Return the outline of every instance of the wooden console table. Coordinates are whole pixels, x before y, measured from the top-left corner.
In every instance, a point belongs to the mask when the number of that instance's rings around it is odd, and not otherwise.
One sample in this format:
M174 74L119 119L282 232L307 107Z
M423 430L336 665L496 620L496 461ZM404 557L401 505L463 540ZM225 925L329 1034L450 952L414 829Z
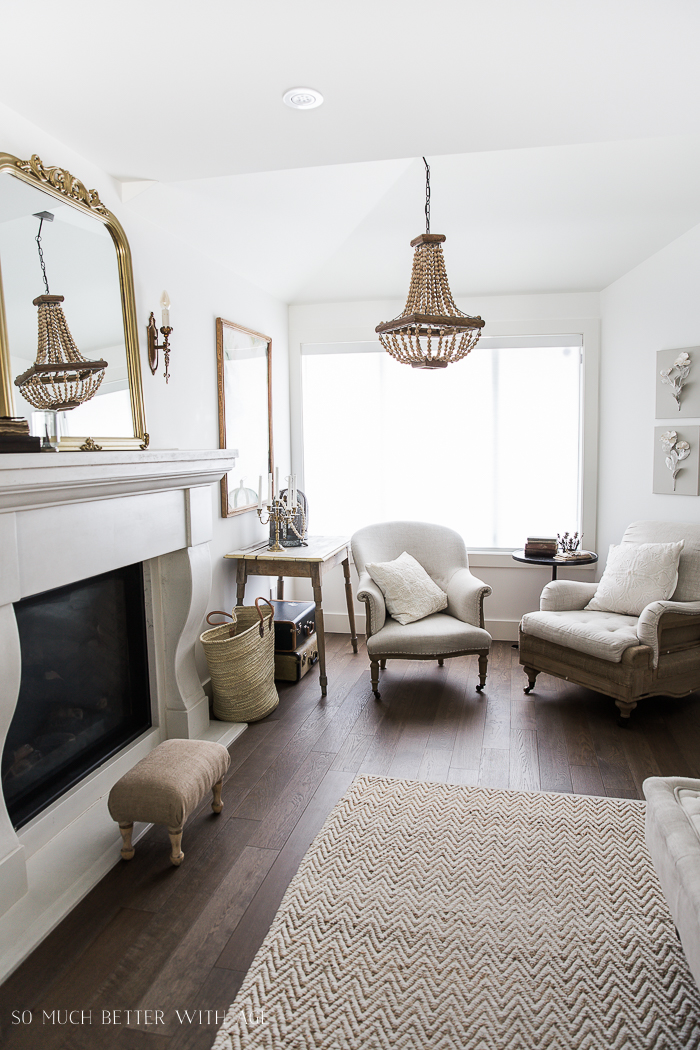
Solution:
M277 576L277 598L284 598L284 576L310 578L313 586L313 597L316 604L316 627L318 639L320 683L322 695L327 695L324 623L322 603L322 579L329 570L342 563L345 581L345 590L353 650L356 654L358 650L349 563L349 540L342 537L323 537L308 537L307 546L286 548L283 552L271 552L265 543L230 552L223 557L237 560L237 605L243 605L247 576Z

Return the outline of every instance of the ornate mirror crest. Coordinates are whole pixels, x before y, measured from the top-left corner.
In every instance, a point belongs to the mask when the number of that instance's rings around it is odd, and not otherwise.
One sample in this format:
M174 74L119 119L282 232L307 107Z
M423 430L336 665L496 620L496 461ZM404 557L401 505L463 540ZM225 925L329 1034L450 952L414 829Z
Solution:
M131 253L126 235L119 221L102 203L96 190L87 188L66 169L45 166L36 154L27 161L0 152L0 176L7 174L77 210L105 227L114 245L119 283L119 294L125 356L125 378L120 385L124 390L128 387L132 426L128 426L131 435L116 437L102 434L92 425L90 434L61 436L60 450L73 451L80 448L127 449L147 448L148 444L143 397ZM5 298L2 281L2 265L6 262L0 250L0 416L15 415L15 389L8 320L10 304ZM11 269L6 264L6 284ZM75 222L90 227L76 217Z

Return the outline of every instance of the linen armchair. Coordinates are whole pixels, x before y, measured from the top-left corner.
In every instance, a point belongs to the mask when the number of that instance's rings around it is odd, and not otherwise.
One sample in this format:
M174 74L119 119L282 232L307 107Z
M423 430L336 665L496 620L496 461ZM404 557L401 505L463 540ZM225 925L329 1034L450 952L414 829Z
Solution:
M441 666L446 658L474 654L478 655L479 683L476 688L480 693L485 685L491 637L484 628L483 599L491 593L491 588L471 574L464 540L457 533L446 527L420 522L395 521L368 526L355 533L351 540L353 559L360 577L358 599L365 603L367 647L370 659L371 683L375 698L379 698L379 670L385 668L387 659L436 659ZM387 613L383 592L365 569L368 563L393 561L405 551L413 556L438 586L447 594L448 604L443 612L435 613L403 626Z
M654 521L641 521L630 524L623 537L622 543L672 543L683 539L676 589L671 600L650 602L638 617L585 609L596 592L598 584L559 580L547 584L540 598L540 611L526 614L520 625L520 660L528 679L527 694L535 688L537 674L544 672L610 696L620 711L619 724L628 726L631 713L641 699L658 695L680 697L700 688L700 525L692 523L669 523Z

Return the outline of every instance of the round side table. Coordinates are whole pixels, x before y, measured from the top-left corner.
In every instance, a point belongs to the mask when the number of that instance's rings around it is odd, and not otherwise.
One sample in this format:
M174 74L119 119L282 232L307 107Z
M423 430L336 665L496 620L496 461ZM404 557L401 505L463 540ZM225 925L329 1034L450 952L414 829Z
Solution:
M512 552L512 558L517 561L528 564L552 567L552 580L557 580L557 569L560 567L579 567L592 564L597 562L598 558L597 554L587 551L580 552L586 555L586 558L574 559L560 559L549 556L526 556L524 549L519 549Z

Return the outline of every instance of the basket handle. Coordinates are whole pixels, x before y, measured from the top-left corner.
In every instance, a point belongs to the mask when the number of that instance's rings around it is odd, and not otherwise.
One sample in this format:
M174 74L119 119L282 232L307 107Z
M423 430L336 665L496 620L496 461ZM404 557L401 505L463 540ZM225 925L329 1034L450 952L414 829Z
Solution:
M206 622L211 626L225 625L225 621L220 621L213 624L210 618L213 615L220 615L226 617L230 617L232 621L229 625L229 637L235 636L237 628L236 624L237 620L235 612L229 613L219 610L215 610L206 615Z
M260 602L265 602L269 605L271 610L270 623L270 632L272 629L274 618L274 607L269 600L263 597L259 597L255 599L255 607L260 618L259 633L262 639L264 635L264 617L259 605Z

